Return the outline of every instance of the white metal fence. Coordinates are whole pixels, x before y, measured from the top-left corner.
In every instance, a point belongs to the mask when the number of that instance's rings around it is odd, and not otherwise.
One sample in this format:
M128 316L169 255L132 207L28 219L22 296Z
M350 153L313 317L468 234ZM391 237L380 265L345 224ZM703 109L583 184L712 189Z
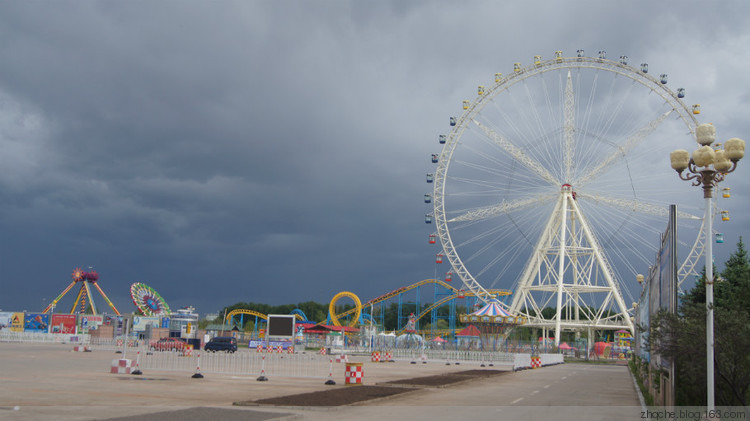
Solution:
M325 378L330 374L332 366L340 364L336 362L336 356L321 355L316 353L259 353L254 351L242 350L234 353L194 351L187 357L180 352L168 351L161 352L157 351L151 352L144 349L128 351L128 355L139 367L144 372L148 370L195 372L221 374L230 374L240 376L268 376L310 378Z
M331 366L337 365L337 355L323 355L315 351L291 353L259 353L254 350L242 349L234 353L215 353L196 350L186 357L182 352L161 352L148 350L148 341L127 340L123 337L103 340L85 335L73 335L2 331L0 333L0 342L65 343L75 345L86 345L92 350L124 351L124 358L129 358L143 370L195 372L199 370L208 373L256 376L264 375L269 376L311 378L326 378L332 371L339 371ZM377 349L383 359L385 351L390 353L393 360L402 361L434 361L486 363L511 366L515 369L530 367L530 353L492 352L461 350L425 349ZM563 363L563 355L541 353L541 363L545 365ZM369 356L371 351L363 347L362 349L333 349L334 353L356 354Z

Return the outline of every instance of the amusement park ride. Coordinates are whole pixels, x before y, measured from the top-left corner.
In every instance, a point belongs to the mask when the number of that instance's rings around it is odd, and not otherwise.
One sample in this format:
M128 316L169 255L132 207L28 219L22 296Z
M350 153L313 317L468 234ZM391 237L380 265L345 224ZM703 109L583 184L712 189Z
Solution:
M428 235L428 244L439 244L434 264L450 264L444 279L427 279L362 303L351 291L334 295L329 307L329 324L340 325L347 316L349 325L376 323L375 306L379 306L382 327L386 300L398 299L398 331L405 329L402 300L406 292L416 292L416 330L420 319L430 313L434 330L438 307L449 305L450 330L455 331L456 300L467 298L491 307L499 315L467 314L460 320L481 324L489 316L487 329L507 329L519 324L553 331L557 346L562 331L587 332L592 339L592 330L634 330L631 287L637 288L637 274L646 271L658 251L670 204L678 204L679 256L686 256L677 269L678 286L697 275L700 258L709 247L701 233L719 213L722 221L730 220L728 212L715 208L702 217L701 203L681 194L681 183L658 161L670 151L695 139L701 105L685 105L685 89L669 90L667 73L652 77L647 63L632 67L627 56L609 60L604 50L590 58L581 49L570 57L557 50L549 60L536 55L527 67L515 62L510 74L495 73L494 85L479 85L474 100L463 100L461 115L449 117L450 133L438 135L441 153L432 153L430 159L436 168L425 176L432 190L424 195L424 202L432 207L423 220L437 228ZM92 284L119 315L98 284L98 274L75 269L72 283L44 311L48 312L78 283L81 287L71 312L97 311L91 296ZM159 294L141 283L131 286L132 299L142 314L162 314L170 310ZM433 302L424 309L419 305L420 287L434 286ZM227 318L248 315L263 319L265 315L249 309L228 313ZM341 299L352 299L354 307L337 315L336 304ZM448 283L458 278L465 287L458 289ZM718 244L724 241L722 233L710 233ZM554 309L552 318L542 316L544 309ZM726 186L721 197L730 198L730 190ZM510 304L498 299L512 295Z
M650 76L647 62L635 67L628 65L628 56L608 60L605 50L590 58L581 49L571 58L557 50L551 60L536 56L528 67L516 62L510 74L495 73L494 86L479 85L475 99L463 101L462 114L449 118L450 133L438 135L441 152L430 154L435 169L426 176L433 190L423 198L432 208L424 220L438 229L429 235L429 243L443 246L435 262L447 261L470 293L486 304L495 303L514 317L522 317L528 326L554 330L556 343L562 330L579 333L596 329L633 331L632 308L626 305L622 283L635 284L636 274L647 269L659 249L659 236L666 228L668 205L677 202L680 235L686 242L676 252L686 257L678 269L679 285L694 275L705 245L700 234L706 221L700 216L699 203L684 203L688 196L672 194L682 188L667 170L662 174L650 169L663 167L656 160L695 135L701 105L685 106L685 89L669 90L667 75ZM509 285L514 292L510 305L497 302L492 286ZM552 319L541 317L545 307L556 311ZM630 288L623 288L633 302ZM717 232L717 242L724 240Z
M92 286L99 292L106 302L115 313L120 316L120 313L98 284L99 276L97 272L92 270L86 271L77 268L71 273L72 281L63 292L48 305L42 312L47 313L53 311L57 304L76 284L80 285L76 299L70 311L70 314L78 313L85 314L98 314L92 293ZM75 310L78 306L78 311Z
M77 267L71 274L72 282L44 309L43 313L53 312L59 301L78 284L80 285L75 301L68 314L95 314L99 313L92 294L92 287L97 290L117 316L121 314L104 292L99 284L99 275L95 270L84 271ZM130 296L138 310L139 314L148 316L163 315L169 315L171 311L167 303L154 289L143 283L133 283L130 289Z

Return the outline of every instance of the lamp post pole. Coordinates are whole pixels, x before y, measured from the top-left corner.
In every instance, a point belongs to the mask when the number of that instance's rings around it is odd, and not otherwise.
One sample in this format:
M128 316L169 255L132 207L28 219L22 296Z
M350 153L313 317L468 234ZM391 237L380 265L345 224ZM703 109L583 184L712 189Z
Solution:
M712 207L713 187L723 180L725 175L732 172L736 169L738 161L744 156L745 142L737 138L732 138L725 142L724 149L714 150L710 145L715 141L715 127L710 124L701 124L696 129L696 141L703 146L694 151L691 157L687 150L675 150L670 155L671 166L678 172L680 178L687 181L693 180L693 186L702 186L705 202L705 213L704 217L705 237L706 302L707 314L706 324L707 368L707 410L711 411L715 410L714 357L714 336L713 291L714 280L712 254ZM682 173L687 169L687 174Z
M706 299L707 314L706 324L707 360L707 408L710 412L715 409L714 396L715 385L714 384L714 324L713 301L713 288L714 282L713 269L712 222L713 218L712 211L712 188L704 185L705 211L704 219L705 223L705 245Z

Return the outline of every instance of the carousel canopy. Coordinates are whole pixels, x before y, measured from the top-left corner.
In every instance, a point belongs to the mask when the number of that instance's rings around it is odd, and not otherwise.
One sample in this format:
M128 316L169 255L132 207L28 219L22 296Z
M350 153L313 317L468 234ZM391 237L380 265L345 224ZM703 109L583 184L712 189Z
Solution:
M480 332L478 328L477 327L473 325L469 325L457 333L456 334L455 336L464 336L478 337L480 336Z
M506 317L511 316L509 312L505 310L497 299L493 299L483 307L476 311L470 314L473 316L501 316Z

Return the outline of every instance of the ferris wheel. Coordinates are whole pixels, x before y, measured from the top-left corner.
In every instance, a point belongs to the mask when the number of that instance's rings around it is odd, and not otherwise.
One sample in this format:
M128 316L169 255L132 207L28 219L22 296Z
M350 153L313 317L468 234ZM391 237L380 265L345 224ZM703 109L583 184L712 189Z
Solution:
M443 151L431 155L436 170L426 175L433 188L424 198L433 208L424 222L435 223L443 254L466 287L486 302L492 298L487 289L500 287L514 289L513 303L505 303L511 310L529 318L531 325L571 328L633 328L630 316L636 274L646 272L655 259L661 236L666 227L669 204L678 204L678 247L680 283L695 271L703 245L699 236L703 220L699 202L678 193L685 188L668 164L670 150L689 146L693 141L700 105L684 105L685 89L669 90L667 73L653 78L646 63L631 67L626 56L610 61L603 50L589 58L580 49L574 57L566 57L558 50L550 60L535 56L530 66L515 63L509 75L495 74L494 85L478 86L476 98L463 101L461 114L450 118L450 131L438 138ZM546 320L540 314L546 306L558 309L554 321Z
M166 302L156 290L149 286L143 283L133 283L130 288L130 292L131 298L141 314L146 316L165 315L171 314L171 310Z

